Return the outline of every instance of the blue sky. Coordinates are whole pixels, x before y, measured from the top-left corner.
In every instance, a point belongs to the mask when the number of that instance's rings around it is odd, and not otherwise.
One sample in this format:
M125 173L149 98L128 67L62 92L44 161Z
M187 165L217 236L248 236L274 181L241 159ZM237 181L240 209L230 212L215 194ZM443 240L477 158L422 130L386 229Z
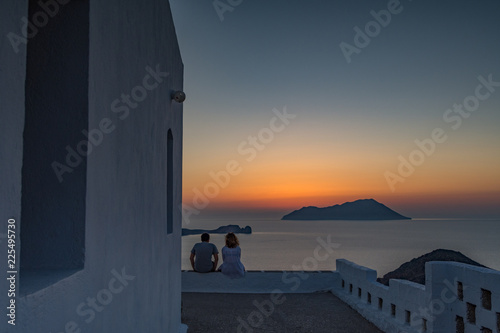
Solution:
M465 201L472 194L479 198L488 216L499 216L500 167L500 90L491 94L463 124L459 130L452 131L442 118L445 111L474 93L480 75L500 82L500 26L498 1L418 1L414 0L390 1L244 1L223 14L221 22L212 1L170 0L185 69L184 138L184 201L189 203L196 187L201 190L210 181L209 172L223 169L228 160L241 158L237 151L239 143L268 125L273 108L286 109L297 116L283 132L277 133L255 161L244 166L242 174L237 176L209 203L212 208L260 206L259 195L281 209L315 203L319 205L363 197L374 197L394 208L401 208L423 217L452 215L455 209L446 202L427 211L428 203L424 199L414 200L416 196L447 195ZM399 155L406 156L415 149L414 139L425 139L437 127L444 128L449 138L404 182L398 183L396 191L391 191L384 176L384 171L396 172ZM369 44L347 62L339 44L343 42L354 45L355 27L362 29L374 18L370 11L380 12L389 8L398 8L398 14L391 14L391 21L371 38ZM299 174L308 172L322 176L307 183ZM478 206L472 205L458 214L473 216ZM294 183L309 194L300 197L293 188ZM304 160L310 161L310 169L303 165ZM280 176L286 173L289 184Z

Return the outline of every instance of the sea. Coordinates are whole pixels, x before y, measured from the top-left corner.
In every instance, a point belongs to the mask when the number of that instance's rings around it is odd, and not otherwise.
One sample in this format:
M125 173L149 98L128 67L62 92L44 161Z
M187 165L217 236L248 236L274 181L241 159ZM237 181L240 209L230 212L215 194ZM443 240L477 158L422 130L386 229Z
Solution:
M252 227L252 234L237 234L242 252L242 262L247 270L264 270L268 271L285 270L289 271L304 270L320 270L327 271L336 269L336 259L345 259L376 270L379 277L397 268L403 263L437 249L447 249L457 251L472 259L492 269L500 270L500 219L425 219L374 221L331 220L311 221L286 221L273 218L248 219L242 218L217 218L193 220L182 227L192 229L215 229L221 226L232 224L242 227L248 226ZM191 270L189 259L190 252L194 244L200 241L200 235L182 236L182 270ZM220 251L224 244L224 234L211 234L210 241L216 245Z

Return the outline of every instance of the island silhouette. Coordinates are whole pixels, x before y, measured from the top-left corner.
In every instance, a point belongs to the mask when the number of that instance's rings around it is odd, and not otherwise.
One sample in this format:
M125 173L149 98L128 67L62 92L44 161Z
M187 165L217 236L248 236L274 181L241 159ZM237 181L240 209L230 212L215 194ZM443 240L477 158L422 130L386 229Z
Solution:
M215 234L225 234L231 232L233 233L250 234L252 233L252 229L250 226L242 227L238 226L240 225L228 225L226 226L220 226L219 228L215 229L208 230L206 229L192 229L182 228L182 236L189 235L193 235L206 233Z
M360 199L355 201L332 206L319 208L314 206L304 207L298 210L296 210L282 217L282 220L405 220L412 219L398 213L373 199Z

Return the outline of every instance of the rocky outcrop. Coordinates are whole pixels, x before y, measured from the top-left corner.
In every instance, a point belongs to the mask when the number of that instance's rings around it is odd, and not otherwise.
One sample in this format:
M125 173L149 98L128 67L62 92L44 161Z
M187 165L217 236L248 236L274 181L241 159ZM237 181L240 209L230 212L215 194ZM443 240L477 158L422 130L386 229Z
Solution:
M395 270L386 274L382 278L378 278L377 281L388 286L390 279L402 279L412 281L421 284L425 284L425 263L432 261L451 261L468 264L481 267L486 267L476 262L459 252L445 249L437 249L403 264Z

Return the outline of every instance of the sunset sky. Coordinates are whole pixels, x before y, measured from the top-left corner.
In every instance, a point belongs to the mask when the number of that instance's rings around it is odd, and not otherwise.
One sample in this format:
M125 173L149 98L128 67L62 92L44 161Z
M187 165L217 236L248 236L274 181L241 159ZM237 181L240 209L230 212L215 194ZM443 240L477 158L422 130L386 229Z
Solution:
M500 217L500 19L500 3L494 0L477 2L473 1L391 1L231 1L219 0L219 14L212 1L172 0L171 3L185 69L184 135L183 200L185 205L197 210L198 217L227 212L245 214L259 213L280 217L282 213L305 206L327 206L363 198L373 198L404 215L415 217ZM414 140L421 140L421 149Z

